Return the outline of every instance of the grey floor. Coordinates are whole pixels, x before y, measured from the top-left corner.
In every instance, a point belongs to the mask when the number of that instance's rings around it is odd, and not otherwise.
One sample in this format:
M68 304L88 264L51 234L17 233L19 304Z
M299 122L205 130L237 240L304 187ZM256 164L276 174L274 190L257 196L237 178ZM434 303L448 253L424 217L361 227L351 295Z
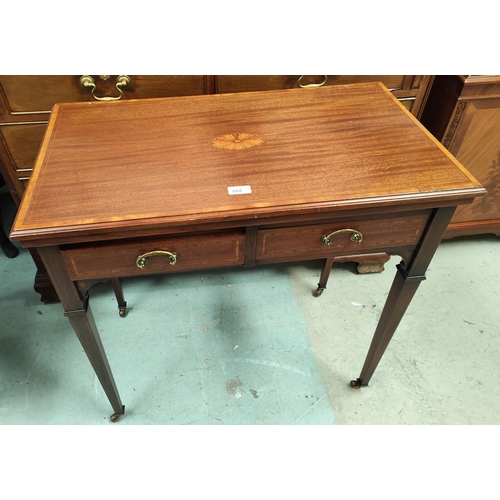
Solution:
M368 387L353 391L348 383L359 374L399 259L394 256L380 274L357 275L350 264L334 265L327 290L319 299L312 296L322 264L317 262L122 280L129 311L126 318L120 318L109 282L91 288L91 306L127 413L115 426L149 424L497 424L500 420L500 278L499 239L491 235L442 242L426 276ZM112 410L59 304L42 304L33 289L34 265L28 252L22 248L19 257L10 260L0 253L0 424L108 424ZM2 196L2 207L8 211L10 201ZM5 225L12 223L7 215Z

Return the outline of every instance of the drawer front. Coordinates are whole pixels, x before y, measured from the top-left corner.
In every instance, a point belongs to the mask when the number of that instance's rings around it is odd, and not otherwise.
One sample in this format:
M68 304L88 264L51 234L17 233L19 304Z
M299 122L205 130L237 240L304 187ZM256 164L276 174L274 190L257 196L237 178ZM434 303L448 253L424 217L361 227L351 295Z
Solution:
M45 124L25 124L21 125L14 125L0 126L0 172L5 181L16 204L19 205L23 194L30 178L34 164L46 126Z
M46 129L46 124L23 124L21 125L12 125L0 127L0 135L3 139L9 151L16 173L18 177L30 177L36 157Z
M347 256L387 250L393 248L417 245L429 218L430 212L424 213L420 212L403 217L392 217L380 219L351 221L266 229L259 230L257 237L256 262L270 262L302 260L340 256Z
M45 75L35 76L29 75L11 76L0 76L0 86L5 99L7 109L12 113L31 113L50 112L55 103L94 100L90 87L84 88L80 82L80 75ZM96 75L90 75L95 85L94 94L97 98L105 97L110 98L135 99L205 94L211 85L209 78L201 75L167 75L155 76L129 75L130 81L125 87L121 87L122 93L116 88L118 75L102 76ZM7 117L1 117L3 122Z
M411 76L395 75L327 75L326 77L321 75L288 76L268 75L222 75L217 77L217 92L224 93L248 91L276 90L290 88L296 88L300 86L321 85L341 85L367 82L380 81L389 89L393 91L409 90L412 87L411 82L415 79Z
M244 261L244 249L245 235L242 231L225 233L140 240L120 243L70 247L60 250L72 280L168 273L242 265ZM178 255L176 262L172 265L168 254L164 253L151 254L159 251ZM149 253L144 259L142 268L137 265L136 261L138 257Z

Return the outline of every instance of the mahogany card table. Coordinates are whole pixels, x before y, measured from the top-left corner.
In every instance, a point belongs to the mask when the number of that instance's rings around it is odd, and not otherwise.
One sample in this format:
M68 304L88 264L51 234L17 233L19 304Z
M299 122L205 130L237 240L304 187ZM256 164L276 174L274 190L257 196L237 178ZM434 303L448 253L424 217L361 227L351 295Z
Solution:
M334 258L379 253L402 257L359 377L349 383L354 389L367 385L422 279L457 205L469 203L486 192L482 186L380 83L365 83L317 88L106 102L56 104L10 237L26 247L38 249L67 316L96 373L114 411L111 420L116 421L125 413L89 303L89 288L97 282L111 279L123 312L125 305L118 280L123 277L319 259L324 264L316 296L324 289Z

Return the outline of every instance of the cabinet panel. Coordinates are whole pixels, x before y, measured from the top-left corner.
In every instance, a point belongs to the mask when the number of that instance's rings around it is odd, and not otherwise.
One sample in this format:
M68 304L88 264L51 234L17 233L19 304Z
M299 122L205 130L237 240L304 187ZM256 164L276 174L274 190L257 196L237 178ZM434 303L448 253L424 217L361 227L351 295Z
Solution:
M500 76L482 76L440 75L436 77L421 119L422 123L486 188L487 195L471 204L458 207L444 237L491 233L500 235Z
M41 124L4 125L0 130L12 159L14 169L18 177L25 177L30 175L46 128L46 124Z
M459 206L451 223L497 219L500 221L500 99L468 102L462 117L460 125L449 145L450 152L456 156L459 161L469 168L474 175L483 185L487 190L487 195L469 205Z

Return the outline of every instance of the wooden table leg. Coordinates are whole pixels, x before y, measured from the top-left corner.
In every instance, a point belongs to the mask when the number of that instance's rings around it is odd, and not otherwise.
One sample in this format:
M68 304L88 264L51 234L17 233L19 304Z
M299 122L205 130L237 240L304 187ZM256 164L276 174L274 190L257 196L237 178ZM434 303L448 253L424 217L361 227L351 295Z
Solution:
M359 378L350 382L351 387L357 388L368 384L393 335L413 297L420 283L426 276L407 276L403 266L398 264L397 272L379 321L363 367Z
M119 311L119 317L126 317L126 302L124 298L122 285L120 278L111 278L112 285L118 305Z
M40 247L39 252L60 300L65 310L64 315L69 318L75 332L79 339L115 413L110 417L113 422L117 421L124 413L125 408L122 404L94 319L92 312L88 304L88 296L82 298L73 282L68 275L58 247Z
M326 284L327 284L332 267L334 260L333 258L327 258L324 263L320 277L317 290L312 294L316 297L319 297L323 292L326 288Z
M434 215L421 244L416 250L408 263L403 262L397 266L397 272L383 310L362 369L359 378L350 382L351 387L356 388L368 385L369 382L416 291L421 281L425 279L425 273L432 258L442 238L453 215L455 207L435 209Z

